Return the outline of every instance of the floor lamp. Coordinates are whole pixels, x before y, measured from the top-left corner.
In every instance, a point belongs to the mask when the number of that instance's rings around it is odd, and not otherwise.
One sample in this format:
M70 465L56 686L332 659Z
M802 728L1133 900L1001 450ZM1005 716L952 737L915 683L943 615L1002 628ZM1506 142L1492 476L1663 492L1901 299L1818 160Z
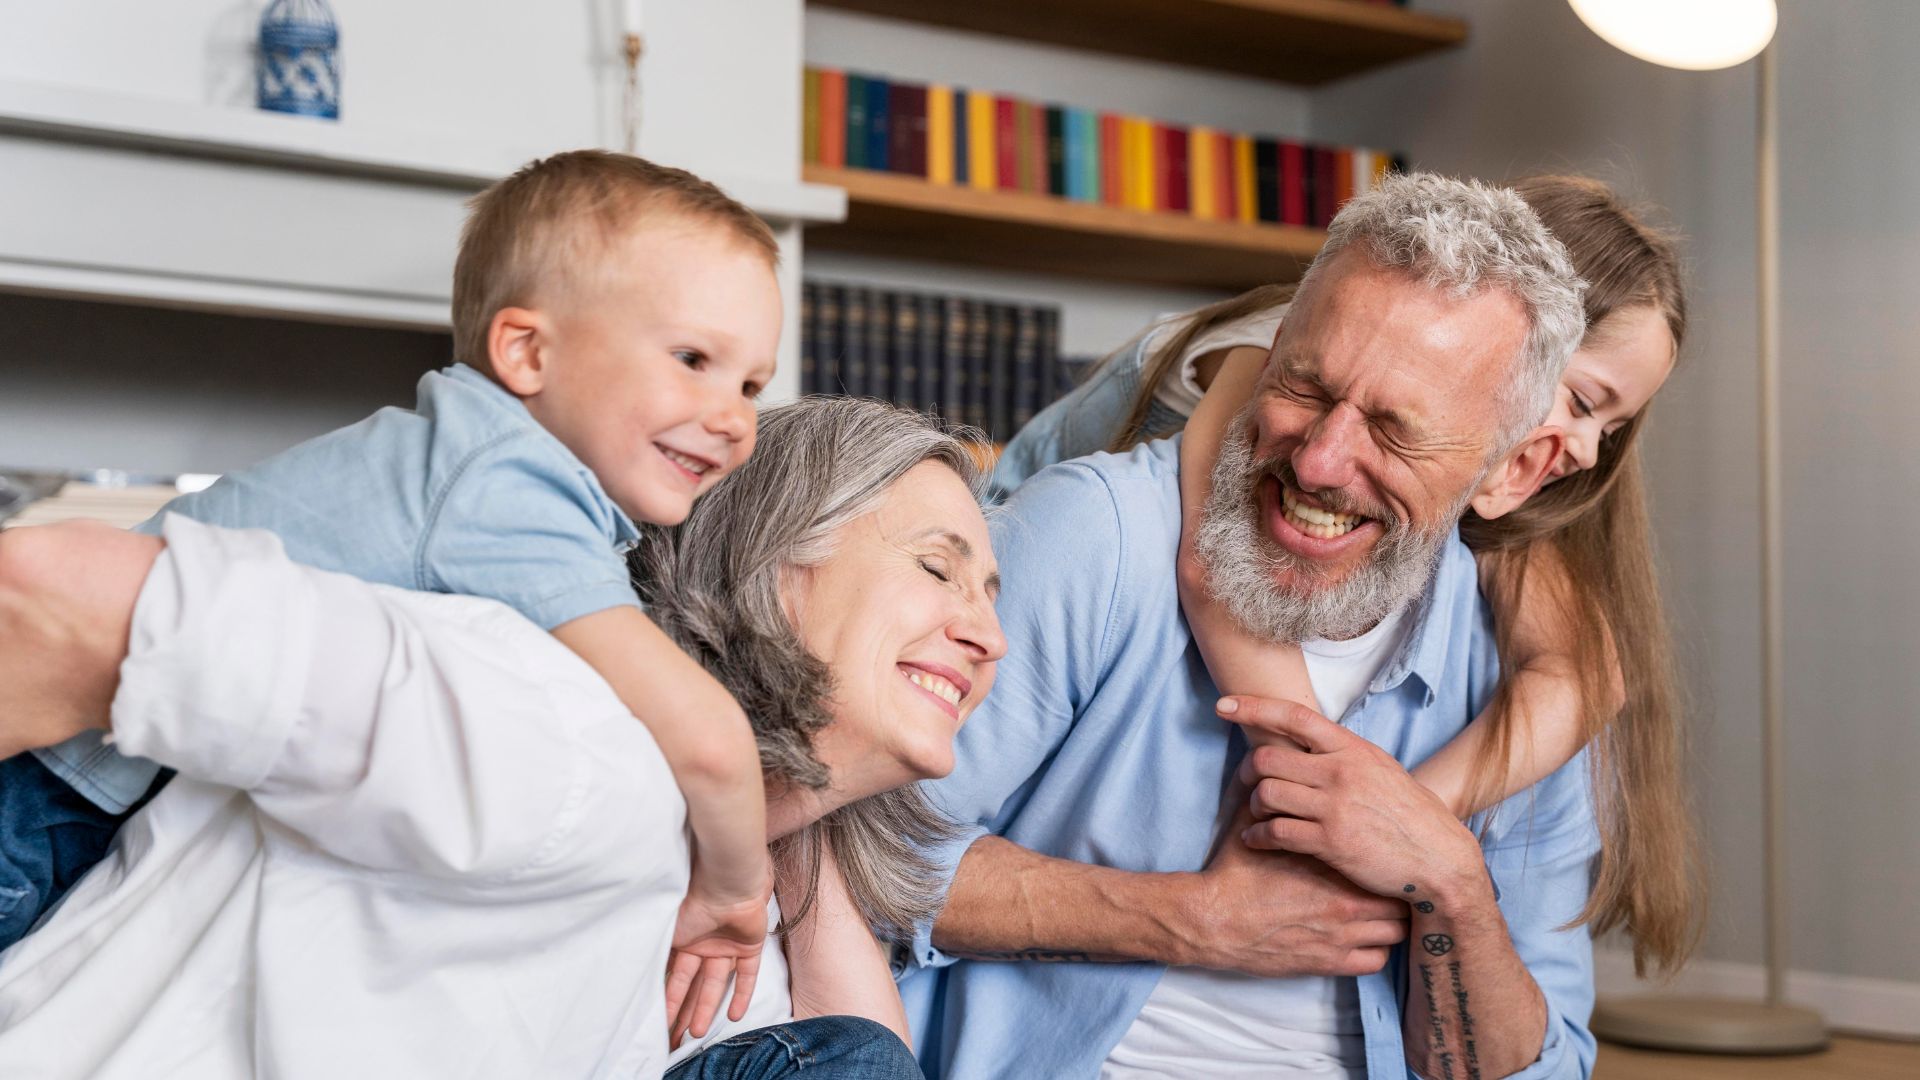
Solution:
M1776 57L1770 44L1778 21L1775 0L1568 0L1582 22L1609 43L1638 58L1672 68L1706 70L1730 67L1758 56L1757 203L1761 485L1763 846L1766 993L1763 1001L1660 995L1598 1002L1591 1025L1596 1035L1612 1041L1655 1048L1724 1053L1791 1053L1818 1050L1827 1044L1826 1024L1817 1012L1785 1003L1784 978L1787 954L1783 799L1784 793L1782 696L1783 656L1780 466L1778 389L1779 285Z

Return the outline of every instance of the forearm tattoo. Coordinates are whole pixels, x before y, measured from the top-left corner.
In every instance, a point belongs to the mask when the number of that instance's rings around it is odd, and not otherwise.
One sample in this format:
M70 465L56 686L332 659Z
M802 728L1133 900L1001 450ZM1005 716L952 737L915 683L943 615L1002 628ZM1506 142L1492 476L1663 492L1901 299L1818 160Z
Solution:
M1430 1046L1442 1080L1456 1080L1456 1058L1447 1037L1447 1018L1435 986L1434 964L1420 963L1419 968L1429 1014ZM1474 1023L1459 960L1446 963L1450 995L1457 1017L1465 1080L1481 1080ZM1427 935L1423 942L1428 951L1437 957L1451 950L1453 941L1444 935ZM1435 951L1434 938L1442 939L1444 946Z

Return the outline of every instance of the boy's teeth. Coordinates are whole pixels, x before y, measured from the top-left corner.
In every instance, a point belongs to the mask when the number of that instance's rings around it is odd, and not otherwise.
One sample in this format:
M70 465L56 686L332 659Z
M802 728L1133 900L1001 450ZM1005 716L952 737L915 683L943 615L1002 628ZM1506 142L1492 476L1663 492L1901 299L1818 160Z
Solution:
M1290 488L1282 484L1282 501L1284 514L1292 524L1303 533L1322 539L1332 539L1347 534L1367 519L1360 515L1330 511L1302 504Z
M662 448L663 454L678 465L697 475L703 475L709 468L708 464L689 457L667 448Z
M959 705L962 696L956 687L946 679L914 669L907 672L906 676L913 684L931 692L955 706Z

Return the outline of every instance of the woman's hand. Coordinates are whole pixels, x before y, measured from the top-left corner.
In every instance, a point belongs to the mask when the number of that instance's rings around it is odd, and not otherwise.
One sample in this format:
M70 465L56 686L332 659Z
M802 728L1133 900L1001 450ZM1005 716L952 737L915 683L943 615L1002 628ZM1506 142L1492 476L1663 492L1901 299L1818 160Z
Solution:
M127 649L133 608L147 574L163 548L162 541L89 521L15 529L0 533L0 758L61 742L88 729L106 728Z

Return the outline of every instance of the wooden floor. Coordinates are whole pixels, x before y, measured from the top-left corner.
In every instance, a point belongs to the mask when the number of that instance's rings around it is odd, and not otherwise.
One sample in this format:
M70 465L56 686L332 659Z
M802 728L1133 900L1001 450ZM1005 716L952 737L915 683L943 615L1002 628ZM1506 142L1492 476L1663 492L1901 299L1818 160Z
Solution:
M1836 1037L1830 1049L1820 1054L1778 1057L1725 1057L1637 1050L1601 1042L1593 1080L1804 1080L1913 1080L1920 1077L1920 1043Z

